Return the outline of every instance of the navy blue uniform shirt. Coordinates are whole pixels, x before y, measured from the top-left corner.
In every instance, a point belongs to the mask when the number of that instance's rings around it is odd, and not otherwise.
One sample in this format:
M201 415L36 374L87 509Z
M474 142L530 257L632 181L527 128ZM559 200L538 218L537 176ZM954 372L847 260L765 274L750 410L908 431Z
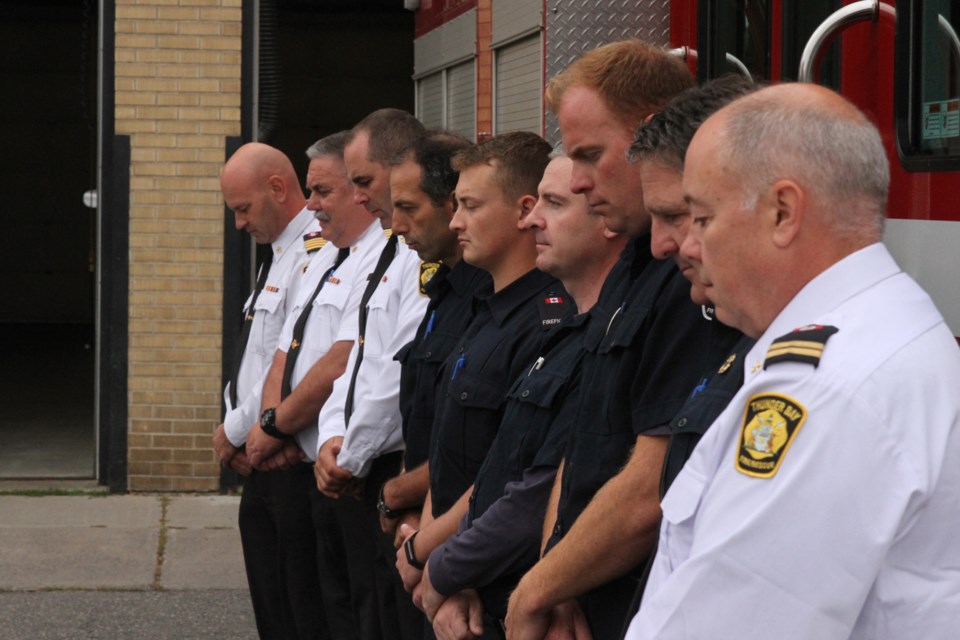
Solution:
M534 268L501 290L478 301L478 310L465 335L447 359L441 372L436 415L432 434L429 473L433 512L436 517L447 511L472 484L500 425L506 391L522 370L540 353L543 341L574 309L568 294L558 280Z
M628 459L639 434L667 435L667 426L701 379L703 372L718 366L712 341L711 321L705 317L701 308L690 300L690 285L673 262L652 259L649 234L633 239L606 281L584 340L583 378L574 427L571 431L565 456L558 515L548 549L557 544L599 489L621 470ZM580 601L595 637L616 637L619 633L637 586L636 576L630 574L586 594Z
M424 290L430 299L424 318L417 330L414 339L400 350L395 357L402 365L400 383L400 406L405 447L404 463L406 470L411 470L428 460L430 437L435 411L436 392L440 367L460 340L474 316L474 298L482 290L491 286L490 274L461 260L451 268L443 264L425 286Z
M662 473L660 494L662 498L706 431L727 406L743 383L743 362L748 351L753 347L755 340L714 320L715 344L720 347L732 340L739 339L726 359L721 359L719 368L708 371L670 424L670 438Z

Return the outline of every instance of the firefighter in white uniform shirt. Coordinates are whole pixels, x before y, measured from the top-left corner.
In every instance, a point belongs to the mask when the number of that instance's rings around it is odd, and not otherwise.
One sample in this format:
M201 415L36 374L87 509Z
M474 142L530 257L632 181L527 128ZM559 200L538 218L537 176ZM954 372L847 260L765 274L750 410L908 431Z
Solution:
M252 143L243 146L228 160L221 174L221 185L226 205L234 212L237 230L247 231L258 243L270 243L272 251L258 273L256 287L244 307L245 319L240 336L234 371L224 393L227 409L225 420L214 432L214 447L222 463L245 475L249 475L240 509L240 524L245 564L258 630L262 637L319 637L323 630L322 619L308 603L319 597L319 579L316 571L284 572L282 557L266 562L253 561L252 550L262 546L263 538L256 535L253 530L266 531L248 515L259 510L259 496L271 493L285 493L292 476L284 472L265 474L253 471L245 446L248 434L260 415L261 388L275 351L282 325L293 308L297 285L309 252L317 252L322 242L313 213L304 206L306 202L290 160L278 150L263 144ZM287 527L289 532L280 539L287 548L310 543L310 529ZM296 453L296 446L288 442L273 461Z
M250 323L247 340L235 363L235 373L224 389L226 412L224 423L217 427L213 444L222 463L229 464L244 445L247 433L260 415L259 391L274 354L282 326L292 307L299 275L309 258L308 249L314 254L319 226L299 188L296 173L288 158L278 150L262 143L249 143L239 148L225 165L221 174L222 191L227 207L233 210L237 229L249 233L258 244L271 244L272 262L262 265L257 279L259 292L252 291L243 308L246 321ZM249 470L244 454L236 463L243 472Z
M680 251L696 265L720 320L759 339L745 362L745 384L702 441L664 498L660 544L641 607L627 632L627 639L736 638L899 640L956 638L960 605L960 349L928 296L899 269L881 242L889 169L878 132L857 109L833 92L813 85L780 85L740 99L710 118L695 136L687 154L683 184L695 225Z
M350 581L353 592L368 591L362 598L354 597L352 604L359 613L358 636L362 640L422 639L422 615L413 607L394 570L392 538L380 532L377 498L380 487L401 471L403 445L399 396L401 366L393 356L413 338L425 312L429 297L421 289L421 262L417 254L394 236L380 258L361 308L360 336L351 351L344 375L337 380L330 397L319 415L319 444L315 469L319 489L327 496L338 497L334 508L342 533L342 544L354 567L372 558L372 571L350 571ZM383 229L390 229L393 209L390 187L391 162L406 146L425 133L422 124L408 113L394 108L374 111L356 125L343 157L355 191L355 201L377 216Z
M342 373L356 334L356 309L373 262L385 240L375 218L352 202L352 190L343 168L342 153L346 132L325 137L310 148L307 185L312 195L307 206L316 211L328 243L315 254L301 280L295 304L283 328L273 361L262 388L260 419L248 434L246 452L256 471L244 488L240 509L240 527L251 593L266 600L273 594L290 603L287 609L269 609L278 621L265 629L258 614L258 627L261 637L303 638L330 637L327 629L338 625L339 611L323 607L326 590L321 584L328 576L318 565L317 540L313 524L311 494L315 490L311 463L307 462L316 451L316 418L335 380ZM309 588L294 583L312 576ZM298 621L307 618L313 623L306 629ZM286 581L278 584L277 576Z

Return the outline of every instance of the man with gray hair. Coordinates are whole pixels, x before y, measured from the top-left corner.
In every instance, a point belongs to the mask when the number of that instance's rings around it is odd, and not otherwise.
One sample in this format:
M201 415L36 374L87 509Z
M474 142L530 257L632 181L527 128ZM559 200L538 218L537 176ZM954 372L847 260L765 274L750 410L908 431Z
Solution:
M769 88L736 101L709 119L695 135L686 159L683 187L695 225L680 251L696 268L720 319L758 340L746 357L744 385L701 442L663 500L661 542L642 607L627 633L627 638L755 637L882 640L953 637L960 605L960 577L950 560L960 557L960 528L956 524L956 497L960 487L960 356L953 335L928 296L896 264L881 242L889 169L878 131L852 104L823 87L793 84Z
M339 543L349 562L370 564L362 570L349 570L351 601L357 619L356 634L362 640L421 640L423 620L407 597L393 567L393 537L381 532L377 505L380 486L401 471L403 456L400 403L400 365L393 356L414 337L429 300L420 288L423 265L417 254L392 234L391 159L425 131L413 115L398 109L380 109L369 114L352 129L344 151L344 164L354 188L354 202L378 218L382 232L389 237L364 288L356 327L357 339L351 350L345 373L334 385L330 397L319 414L315 473L318 489L333 502L333 514L340 526Z
M247 436L247 454L262 475L289 478L286 486L254 495L245 489L240 507L240 529L251 588L280 599L284 606L269 613L284 626L261 633L262 637L305 638L322 637L321 629L304 628L298 621L308 613L323 621L317 595L292 591L283 582L284 577L319 573L324 601L329 601L327 566L317 570L319 558L312 514L312 493L316 492L311 463L316 453L318 413L330 394L335 380L342 374L356 336L358 306L370 272L385 240L375 218L353 201L353 191L342 160L346 132L325 137L310 147L306 185L310 195L307 206L317 214L327 244L314 255L301 278L293 307L281 331L273 361L262 386L260 419ZM340 606L327 606L325 619L333 637L342 637L353 629L353 622ZM286 451L294 441L296 455L287 471L275 471L275 451Z

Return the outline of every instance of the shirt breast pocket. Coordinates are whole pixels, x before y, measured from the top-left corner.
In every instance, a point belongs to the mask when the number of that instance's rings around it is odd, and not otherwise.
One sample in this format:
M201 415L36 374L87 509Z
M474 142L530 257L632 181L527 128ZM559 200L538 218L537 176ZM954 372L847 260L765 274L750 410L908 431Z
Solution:
M539 408L548 409L553 406L555 400L563 385L564 380L548 373L541 373L537 372L536 375L523 375L516 380L508 392L507 397L512 401L524 403L530 403Z
M432 365L438 370L459 342L460 336L438 332L432 332L424 338L414 351L409 356L412 361Z
M365 357L379 356L384 347L393 339L399 320L396 316L396 304L392 298L395 288L385 283L381 283L368 302L367 307L367 322L365 330Z
M628 312L618 313L611 321L605 335L596 351L602 354L629 347L634 341L649 313L649 308L639 304Z
M338 285L328 282L314 301L308 324L309 337L305 335L305 343L307 347L325 353L332 344L339 331L341 317L347 304L350 289L342 284Z
M281 308L283 297L283 291L269 291L264 289L258 297L254 306L255 320L252 326L248 347L253 349L257 353L264 357L271 357L277 346L282 326L283 318L276 315Z
M514 459L518 461L532 461L545 440L546 432L553 423L553 408L562 401L560 395L565 386L565 379L551 374L539 372L532 376L521 376L512 386L507 395L508 409L511 420L509 437L515 446L517 454Z
M457 450L464 461L465 468L477 470L485 457L499 426L499 414L504 398L504 388L499 384L495 384L461 370L449 387L450 398L459 405L463 416L461 428L456 428L459 433L453 434L448 443Z
M350 292L350 288L343 283L326 282L322 290L313 301L315 309L326 307L336 310L341 311L345 308Z
M662 502L663 527L660 544L671 565L689 556L695 527L697 511L706 488L706 479L695 470L688 467L679 474L669 489Z

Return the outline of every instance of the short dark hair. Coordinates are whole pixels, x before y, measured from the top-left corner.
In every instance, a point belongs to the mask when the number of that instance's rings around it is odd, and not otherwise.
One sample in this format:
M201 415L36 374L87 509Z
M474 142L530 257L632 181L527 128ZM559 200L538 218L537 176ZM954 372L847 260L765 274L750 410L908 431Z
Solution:
M453 167L457 172L483 163L496 168L495 179L498 185L508 199L517 199L525 195L536 195L545 169L550 162L551 146L539 135L524 130L497 135L477 145L463 149L453 156Z
M369 134L368 153L368 159L385 166L389 165L391 159L412 141L424 135L425 131L423 124L408 112L393 108L384 108L372 112L355 125L351 131L348 143L352 141L360 132L365 131Z
M344 154L344 149L351 133L348 129L324 137L318 140L306 150L306 155L310 160L322 157L331 156L338 157L342 162Z
M730 74L709 81L698 87L689 88L675 97L660 111L653 115L648 123L640 125L626 156L631 162L640 159L654 159L682 171L687 149L695 133L707 118L724 106L742 96L761 88L747 77L737 74Z
M390 163L395 166L410 159L421 168L419 187L430 199L433 205L439 207L448 202L455 189L459 176L459 171L453 168L452 161L454 154L473 145L469 140L459 135L443 131L431 131L407 145Z

